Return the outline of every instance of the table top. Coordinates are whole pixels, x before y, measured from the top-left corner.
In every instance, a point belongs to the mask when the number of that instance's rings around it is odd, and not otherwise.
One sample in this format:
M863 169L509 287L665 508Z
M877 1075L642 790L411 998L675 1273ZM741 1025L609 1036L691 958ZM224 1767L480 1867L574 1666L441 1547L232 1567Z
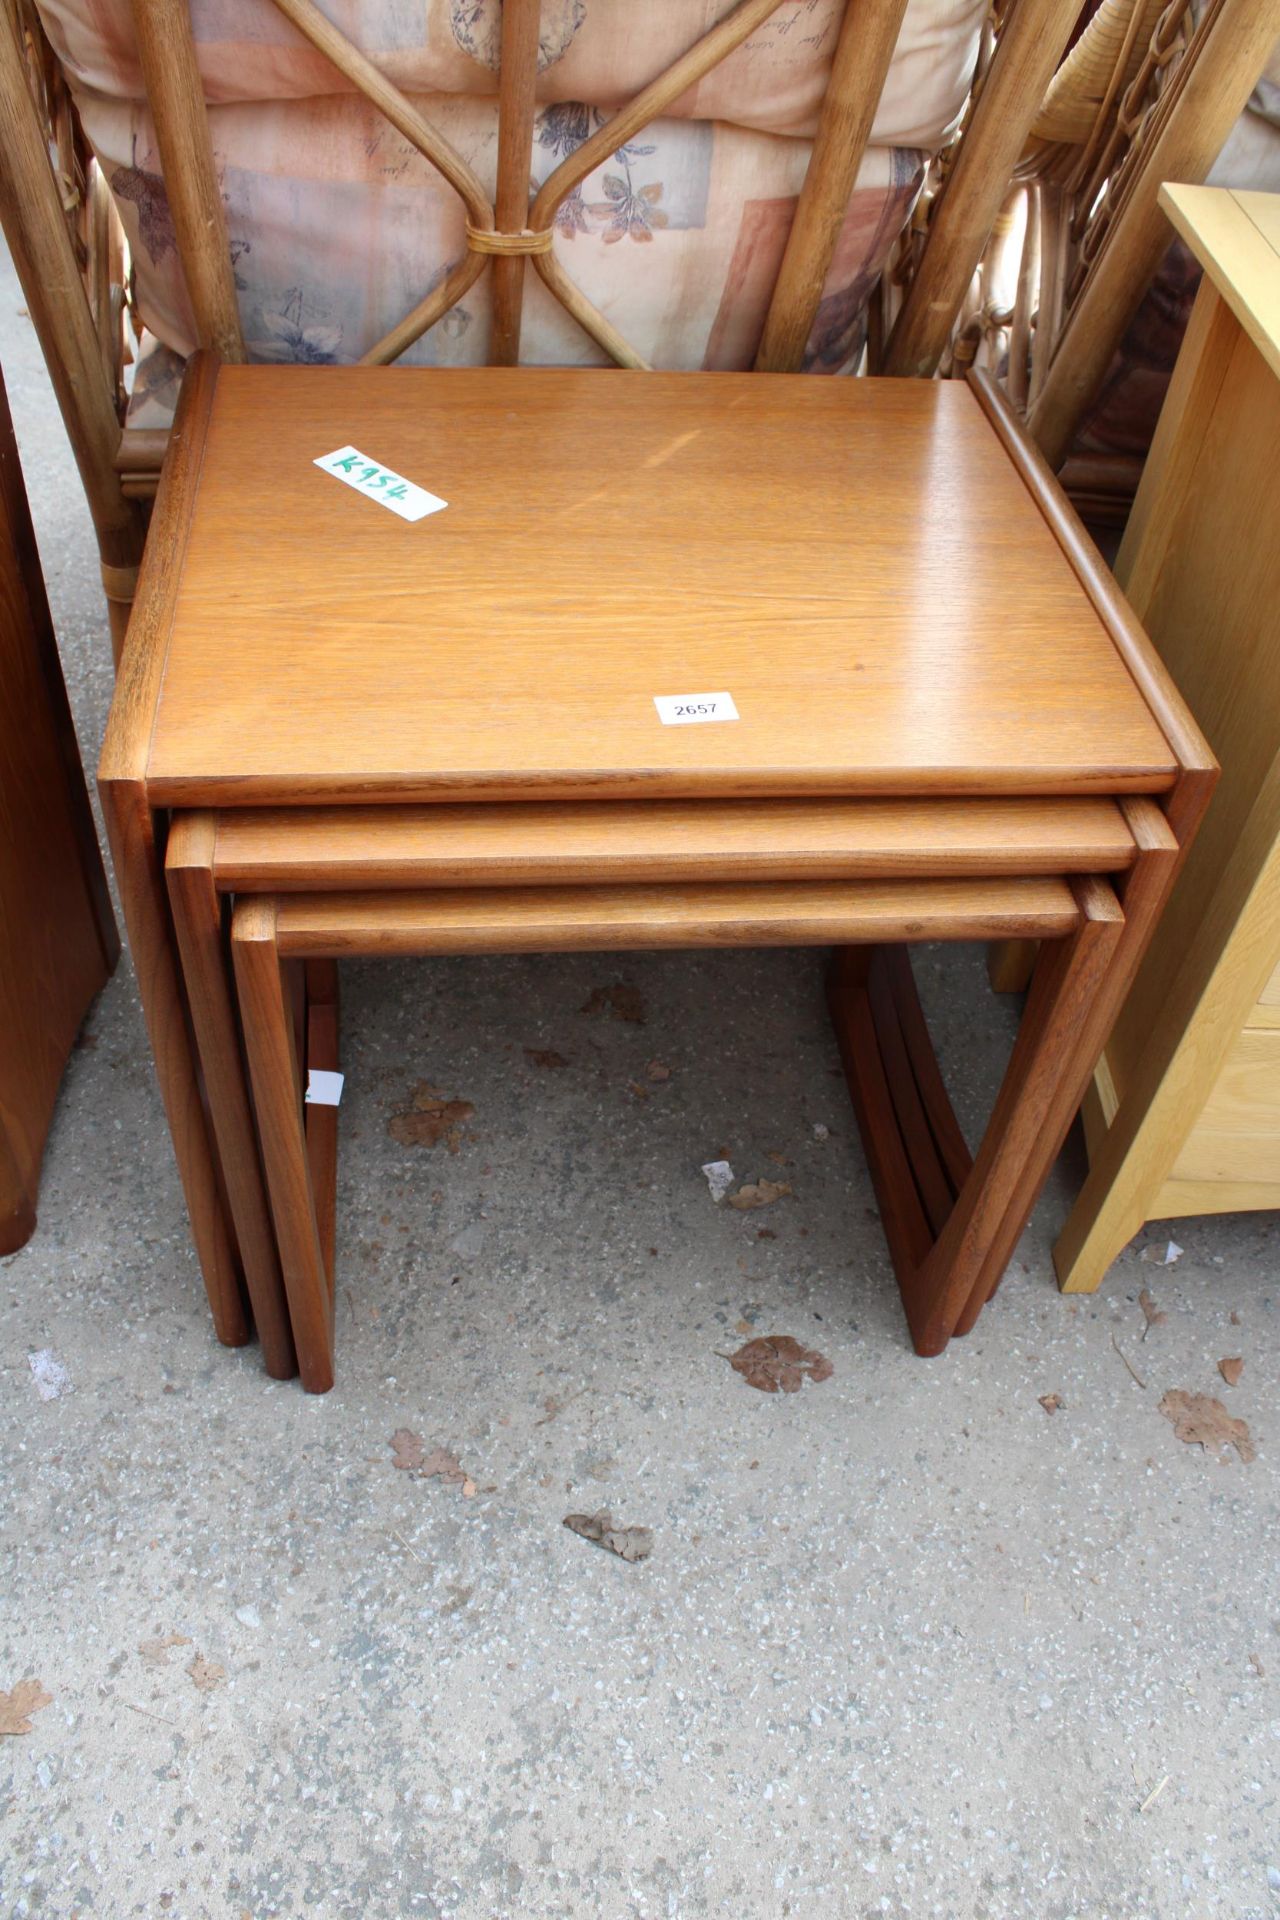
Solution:
M448 370L221 367L192 423L180 503L170 505L165 554L145 570L140 604L163 656L145 779L155 805L838 794L1007 794L1158 791L1173 784L1176 758L1052 529L972 392L964 383L521 369ZM448 503L411 523L372 493L395 493L401 478ZM656 696L686 708L731 699L738 717L664 721ZM315 463L343 448L360 449L366 493Z
M1280 376L1280 194L1249 190L1166 184L1160 188L1160 203L1273 371Z

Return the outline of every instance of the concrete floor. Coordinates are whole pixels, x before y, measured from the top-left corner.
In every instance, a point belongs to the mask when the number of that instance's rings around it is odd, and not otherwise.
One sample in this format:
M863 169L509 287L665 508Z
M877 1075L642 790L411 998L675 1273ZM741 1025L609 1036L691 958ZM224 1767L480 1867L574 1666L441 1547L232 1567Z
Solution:
M449 1916L449 1920L887 1915L1092 1920L1280 1914L1280 1593L1277 1589L1278 1228L1270 1216L1179 1222L1173 1268L1125 1254L1098 1297L1068 1303L1054 1291L1048 1249L1081 1168L1068 1152L999 1297L972 1336L929 1364L911 1355L821 1001L817 955L556 958L347 968L338 1388L322 1400L264 1378L255 1349L220 1351L210 1333L127 959L93 1013L68 1075L48 1153L38 1236L0 1268L0 1442L5 1478L0 1692L37 1677L53 1700L0 1749L0 1913L68 1916ZM0 277L0 344L85 756L94 762L109 692L109 653L87 518L16 282ZM923 983L971 1134L1000 1073L1014 1015L987 993L977 954L928 954ZM755 1392L724 1361L748 1331L789 1333L831 1357L834 1377L793 1397ZM1258 1458L1223 1464L1177 1438L1157 1405L1170 1386L1217 1392L1251 1427ZM396 1145L386 1128L421 1078L475 1106L454 1152ZM656 1534L651 1559L628 1565L564 1530L565 1513L602 1507ZM699 1164L724 1156L741 1179L786 1178L795 1194L754 1215L712 1206ZM402 1427L456 1454L471 1489L397 1471L389 1440ZM641 991L645 1025L581 1011L593 990L623 980ZM69 1387L42 1400L28 1356L52 1349ZM1223 1387L1217 1360L1244 1356L1241 1384ZM1166 1316L1144 1335L1143 1285Z

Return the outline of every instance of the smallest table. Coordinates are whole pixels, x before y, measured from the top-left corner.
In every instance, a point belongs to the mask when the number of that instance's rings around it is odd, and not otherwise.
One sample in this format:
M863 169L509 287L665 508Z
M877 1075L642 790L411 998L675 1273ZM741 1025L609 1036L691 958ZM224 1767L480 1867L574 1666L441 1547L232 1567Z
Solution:
M104 749L101 784L145 1003L219 1333L237 1338L242 1268L261 1331L282 1314L280 1218L271 1237L240 1054L224 922L240 893L271 896L263 914L299 958L347 950L432 951L460 936L476 951L566 943L555 930L576 913L597 945L834 941L833 1010L917 1350L934 1353L971 1322L997 1283L1062 1138L1212 784L1213 759L1102 565L997 392L985 384L490 369L481 371L228 368L199 357L189 372ZM922 938L975 938L1020 924L1046 941L1006 1080L973 1163L958 1137L900 947ZM178 964L160 868L169 827L183 859L187 967ZM436 510L406 521L417 488L436 496ZM239 850L220 873L217 845Z

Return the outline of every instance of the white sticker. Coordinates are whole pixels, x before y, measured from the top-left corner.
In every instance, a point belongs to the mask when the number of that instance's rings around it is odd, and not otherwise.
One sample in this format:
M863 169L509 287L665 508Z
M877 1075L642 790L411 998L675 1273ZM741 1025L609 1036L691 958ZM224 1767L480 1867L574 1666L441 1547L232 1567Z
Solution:
M336 1107L340 1103L345 1077L343 1073L334 1071L310 1069L308 1073L308 1083L305 1099L308 1104L316 1104Z
M407 521L415 522L446 507L448 503L367 457L350 445L315 460L314 464L368 497L376 500Z
M713 1202L718 1205L723 1201L733 1184L735 1176L730 1163L723 1160L703 1164L700 1170L706 1179Z
M739 720L739 715L732 697L728 692L673 696L654 696L654 702L663 725L677 725Z

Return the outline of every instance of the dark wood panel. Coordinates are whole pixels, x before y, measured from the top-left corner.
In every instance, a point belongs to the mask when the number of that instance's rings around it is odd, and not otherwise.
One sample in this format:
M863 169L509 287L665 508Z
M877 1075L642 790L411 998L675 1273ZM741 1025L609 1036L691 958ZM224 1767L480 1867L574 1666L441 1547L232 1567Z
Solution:
M0 1254L14 1251L35 1228L39 1174L48 1130L67 1057L89 1003L110 975L119 949L46 597L7 402L0 382Z

